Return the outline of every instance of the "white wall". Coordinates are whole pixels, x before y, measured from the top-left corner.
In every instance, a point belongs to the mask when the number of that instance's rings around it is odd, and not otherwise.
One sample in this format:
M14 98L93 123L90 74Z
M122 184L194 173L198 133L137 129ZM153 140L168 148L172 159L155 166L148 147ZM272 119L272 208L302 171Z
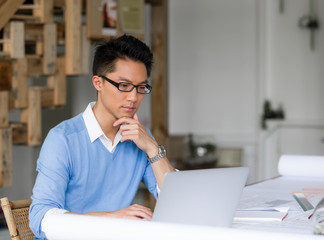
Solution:
M201 1L191 0L169 1L169 113L169 130L171 134L182 134L191 132L198 134L215 134L217 138L221 140L225 138L231 141L255 141L256 134L255 127L257 123L256 114L256 52L257 48L256 41L256 0L239 1L235 0L205 0Z
M323 106L324 98L324 80L323 82L324 70L323 66L324 58L324 48L323 41L324 33L322 28L315 33L315 50L310 50L310 31L298 28L298 20L309 13L309 1L301 0L285 0L285 9L283 13L279 13L278 1L264 0L261 5L264 15L262 15L260 28L264 29L264 37L261 45L264 47L262 67L264 71L260 78L261 94L260 100L269 99L276 108L281 103L285 111L286 119L284 122L275 124L267 131L261 132L259 147L259 156L260 160L259 169L260 178L267 177L272 177L278 174L275 168L280 154L289 154L322 155L324 147L323 139L324 119L324 110ZM321 26L324 21L324 1L318 0L314 0L315 10Z
M258 87L257 80L258 37L257 20L257 0L203 0L199 1L193 0L176 0L169 2L168 10L169 14L169 65L169 131L171 135L192 133L198 135L204 135L213 136L218 147L228 147L241 148L243 152L242 164L250 167L250 176L247 182L253 182L255 173L255 161L257 134L257 126L259 122L257 115L257 91Z
M257 166L256 178L263 178L262 173L271 162L264 163L266 154L278 144L265 142L271 132L267 133L260 129L260 123L263 101L268 98L276 109L282 103L286 114L287 123L281 126L290 126L289 123L302 125L324 125L324 110L323 106L324 98L324 70L323 65L324 59L323 28L316 32L315 52L310 50L310 35L308 30L303 30L298 27L298 19L309 12L309 1L303 0L285 0L285 9L284 13L279 13L279 1L269 0L175 0L169 2L169 118L170 134L211 134L215 136L219 145L238 145L245 149L249 149L249 159L245 159L244 164ZM320 24L324 22L324 1L314 0L316 11L319 17ZM267 156L273 156L269 161L276 162L276 154L272 153Z
M272 100L276 107L281 102L286 110L287 119L291 120L306 121L322 121L324 124L324 113L323 109L324 95L324 83L323 79L324 73L324 47L323 43L324 33L322 26L315 34L315 51L310 50L310 31L300 29L297 23L301 17L308 14L309 5L309 1L301 0L285 0L285 11L281 14L278 10L277 1L268 0L266 3L267 13L266 28L268 29L267 34L267 72L269 73L266 80L267 86L266 97ZM321 26L324 21L324 1L319 0L315 1L316 9Z

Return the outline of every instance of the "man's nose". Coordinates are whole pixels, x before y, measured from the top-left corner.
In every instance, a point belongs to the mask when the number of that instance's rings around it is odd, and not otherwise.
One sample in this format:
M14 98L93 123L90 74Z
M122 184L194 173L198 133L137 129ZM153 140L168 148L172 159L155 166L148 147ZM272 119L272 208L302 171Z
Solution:
M132 91L128 92L128 99L133 100L131 101L136 101L138 96L136 95L138 95L136 87L134 87L134 89Z

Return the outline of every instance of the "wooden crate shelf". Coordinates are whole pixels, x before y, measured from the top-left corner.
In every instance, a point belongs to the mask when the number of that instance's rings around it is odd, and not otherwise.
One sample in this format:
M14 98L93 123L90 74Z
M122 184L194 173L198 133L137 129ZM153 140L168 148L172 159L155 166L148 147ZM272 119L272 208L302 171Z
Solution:
M0 187L11 185L11 178L12 144L19 144L33 146L40 145L42 141L42 108L58 108L66 104L66 79L67 75L87 74L89 69L90 41L86 36L86 27L82 25L82 15L85 1L79 0L34 0L32 4L23 4L23 0L3 0L0 8L0 28L1 32L0 41ZM10 122L9 117L11 111L18 110L20 114L20 122ZM45 86L37 86L27 79L41 77L46 79ZM11 14L1 14L7 11ZM57 49L60 44L60 53Z
M0 174L0 187L4 187L9 186L12 184L12 132L10 127L8 128L0 128Z

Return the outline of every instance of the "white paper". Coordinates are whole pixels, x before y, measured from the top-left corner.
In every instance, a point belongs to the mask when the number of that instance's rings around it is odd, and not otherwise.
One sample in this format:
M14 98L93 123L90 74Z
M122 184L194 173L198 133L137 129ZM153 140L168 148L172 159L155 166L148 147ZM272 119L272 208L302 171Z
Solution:
M319 177L324 178L324 156L317 156L295 155L282 155L280 158L278 166L278 171L280 175L285 176L311 177Z
M288 212L270 211L237 211L234 218L234 221L283 221L286 216L287 216Z

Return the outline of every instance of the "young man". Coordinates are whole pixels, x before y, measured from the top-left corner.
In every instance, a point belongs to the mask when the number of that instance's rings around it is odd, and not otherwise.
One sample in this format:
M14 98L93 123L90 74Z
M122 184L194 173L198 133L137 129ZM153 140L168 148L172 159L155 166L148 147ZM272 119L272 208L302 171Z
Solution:
M143 182L151 193L157 198L158 188L162 186L164 176L168 171L175 171L166 157L164 148L160 146L138 120L136 113L145 94L151 93L151 87L148 83L152 62L152 54L146 45L134 37L125 35L97 47L94 58L92 83L97 91L97 101L90 103L85 111L73 118L63 122L50 131L43 144L37 164L38 176L33 190L32 203L29 216L31 229L38 238L46 238L46 222L53 213L89 215L150 220L152 216L152 210L141 205L131 205L140 183Z

